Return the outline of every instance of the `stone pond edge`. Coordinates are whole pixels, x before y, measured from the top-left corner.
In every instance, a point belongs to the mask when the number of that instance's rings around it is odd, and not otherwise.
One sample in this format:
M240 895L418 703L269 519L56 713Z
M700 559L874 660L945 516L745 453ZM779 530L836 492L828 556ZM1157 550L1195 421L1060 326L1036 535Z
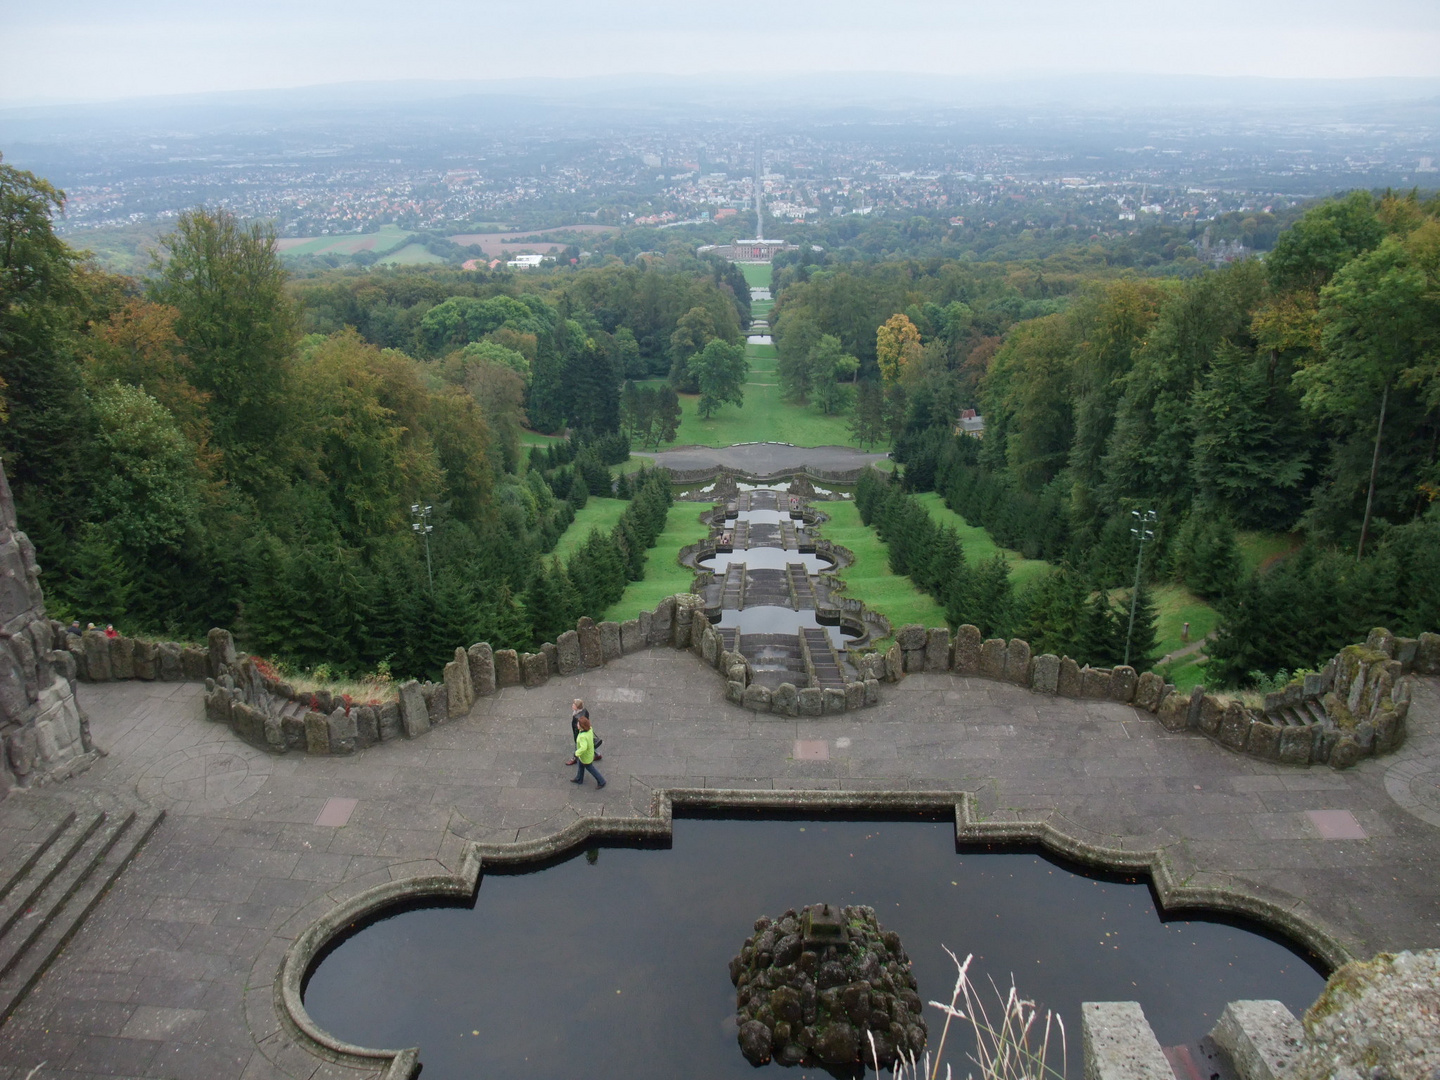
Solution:
M986 821L981 818L974 793L947 791L877 792L801 791L773 792L721 789L659 788L654 791L648 816L629 818L582 817L548 837L508 844L465 842L456 870L448 873L423 873L366 887L345 898L332 897L333 905L310 921L286 948L272 983L274 1008L283 1030L308 1053L348 1067L372 1068L383 1064L383 1080L411 1080L418 1072L420 1047L392 1049L362 1047L333 1037L310 1017L303 1004L303 988L310 969L340 933L396 903L427 898L471 899L476 893L484 865L541 862L597 840L652 842L672 839L675 809L954 814L956 842L1038 845L1046 851L1092 869L1147 875L1164 914L1198 908L1247 917L1280 931L1321 958L1332 971L1358 956L1318 917L1229 881L1195 886L1177 869L1167 848L1127 849L1088 842L1045 820ZM268 950L257 961L253 975L264 980L263 966L275 961Z

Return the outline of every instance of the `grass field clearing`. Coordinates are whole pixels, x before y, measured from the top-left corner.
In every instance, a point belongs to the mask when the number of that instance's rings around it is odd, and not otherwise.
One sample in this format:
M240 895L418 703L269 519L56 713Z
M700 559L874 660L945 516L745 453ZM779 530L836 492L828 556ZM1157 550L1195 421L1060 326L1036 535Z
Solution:
M593 529L598 528L607 533L616 525L628 504L628 500L591 496L584 507L576 514L575 518L558 540L554 552L563 561L567 560L577 547L584 543Z
M411 243L377 261L377 265L417 265L439 263L445 263L445 259L429 251L424 245L417 243Z
M278 238L276 248L282 256L321 255L327 254L352 255L362 251L374 251L382 253L395 250L403 246L413 233L393 225L386 225L374 232L311 237Z
M819 503L818 508L830 515L831 520L820 527L820 535L852 551L856 558L855 563L838 574L846 583L846 595L862 601L870 608L884 615L896 629L908 623L917 623L930 627L946 626L944 611L932 598L915 587L907 577L895 575L888 566L888 546L880 540L872 528L861 523L857 507L851 501Z
M1050 569L1050 564L1042 560L1027 559L1018 552L999 547L983 527L969 525L965 518L946 507L939 494L931 492L917 495L917 500L926 508L933 520L943 526L953 527L959 536L969 565L974 566L999 554L1003 555L1009 564L1012 584L1019 590Z
M769 287L772 283L773 266L768 263L739 263L740 268L748 284L752 287Z
M666 527L657 538L656 546L648 551L644 579L628 585L622 597L603 615L606 620L623 621L637 617L642 610L651 610L664 598L674 594L688 592L693 582L694 573L678 564L678 551L686 545L697 542L708 532L698 517L711 504L688 501L677 501L669 509Z
M723 447L738 443L777 441L801 446L852 445L847 416L825 416L811 406L790 405L782 400L775 371L777 355L774 346L746 345L746 356L750 363L743 407L726 405L706 421L698 417L698 395L681 395L682 420L674 445L699 445ZM666 384L664 379L651 379L640 385L659 386Z

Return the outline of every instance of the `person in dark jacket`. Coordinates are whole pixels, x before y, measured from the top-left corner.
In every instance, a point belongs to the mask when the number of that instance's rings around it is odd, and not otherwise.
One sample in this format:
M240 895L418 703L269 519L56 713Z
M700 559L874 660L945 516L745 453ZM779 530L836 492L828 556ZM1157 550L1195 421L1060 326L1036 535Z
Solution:
M578 737L579 731L578 721L582 717L589 721L590 715L582 699L577 698L572 701L572 712L571 723L572 741ZM596 738L594 744L597 749L603 743L602 739ZM565 764L570 765L576 764L576 758L572 756ZM603 754L596 753L595 760L603 760Z

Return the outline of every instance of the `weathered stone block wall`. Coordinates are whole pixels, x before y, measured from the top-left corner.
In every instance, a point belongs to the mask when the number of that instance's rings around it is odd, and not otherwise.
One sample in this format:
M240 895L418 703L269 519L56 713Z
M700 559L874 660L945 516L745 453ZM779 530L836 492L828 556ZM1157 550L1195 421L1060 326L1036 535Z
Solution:
M77 664L62 627L47 618L34 548L24 533L18 530L12 497L3 468L0 464L0 800L14 788L55 782L88 766L98 755L90 740L88 723L75 698ZM133 654L120 661L134 669Z

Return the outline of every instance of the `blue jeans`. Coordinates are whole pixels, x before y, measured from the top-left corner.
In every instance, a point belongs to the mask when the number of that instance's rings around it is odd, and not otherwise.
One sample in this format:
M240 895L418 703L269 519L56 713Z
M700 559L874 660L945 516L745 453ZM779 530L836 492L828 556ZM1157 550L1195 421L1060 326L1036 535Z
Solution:
M583 783L586 770L595 778L598 787L603 788L607 783L601 774L595 767L593 763L586 764L577 760L577 772L574 783Z

